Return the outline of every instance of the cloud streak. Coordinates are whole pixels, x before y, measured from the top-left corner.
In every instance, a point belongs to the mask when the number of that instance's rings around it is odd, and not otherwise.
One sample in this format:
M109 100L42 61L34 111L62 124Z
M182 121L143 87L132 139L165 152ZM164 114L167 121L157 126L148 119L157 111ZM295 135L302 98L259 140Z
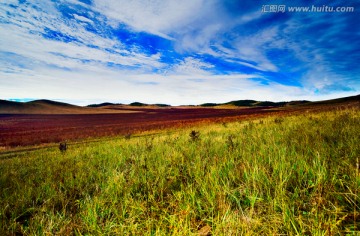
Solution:
M0 90L1 98L26 98L31 97L91 101L136 101L179 104L196 104L209 101L216 102L239 99L281 100L320 99L357 94L360 90L360 70L356 63L360 60L360 30L355 13L338 14L322 13L312 14L272 13L266 14L261 12L262 3L212 0L158 1L133 0L129 1L102 0L84 1L25 1L7 0L0 3ZM292 4L306 5L301 0ZM359 3L353 2L355 9Z

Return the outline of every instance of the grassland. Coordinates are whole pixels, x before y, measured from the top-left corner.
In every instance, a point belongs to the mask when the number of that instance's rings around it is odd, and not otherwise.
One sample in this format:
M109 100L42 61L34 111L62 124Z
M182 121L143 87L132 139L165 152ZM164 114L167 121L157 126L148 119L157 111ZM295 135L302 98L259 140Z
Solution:
M202 126L149 136L126 138L120 137L109 140L79 145L70 145L66 152L62 153L56 148L32 151L12 158L0 158L0 235L22 234L29 235L211 235L360 235L360 175L359 171L360 147L360 109L346 109L333 111L256 119L244 121Z

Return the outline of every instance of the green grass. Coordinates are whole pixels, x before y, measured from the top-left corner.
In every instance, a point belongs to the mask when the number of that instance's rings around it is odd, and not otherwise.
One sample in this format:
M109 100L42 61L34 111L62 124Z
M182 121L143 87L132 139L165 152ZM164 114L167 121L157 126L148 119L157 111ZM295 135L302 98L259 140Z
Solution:
M27 235L175 235L198 235L199 230L208 231L213 235L358 235L360 231L360 175L358 167L360 159L360 111L353 109L319 113L310 113L302 115L210 125L150 136L126 139L122 138L78 145L70 145L66 153L62 153L56 148L32 151L14 158L0 159L0 235L22 234ZM192 130L199 131L199 139L188 136Z

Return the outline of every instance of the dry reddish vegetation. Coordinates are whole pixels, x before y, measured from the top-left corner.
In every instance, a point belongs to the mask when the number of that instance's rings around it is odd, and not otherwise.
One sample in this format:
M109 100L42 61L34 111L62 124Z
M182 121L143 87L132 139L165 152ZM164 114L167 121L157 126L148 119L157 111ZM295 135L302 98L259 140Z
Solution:
M121 135L131 134L143 131L160 129L172 127L180 127L195 123L219 121L230 119L244 118L253 115L267 114L275 111L267 108L231 109L195 108L171 108L159 109L137 108L132 110L141 111L140 113L99 114L54 115L42 114L31 114L21 115L17 114L5 115L0 115L0 146L10 146L29 145L54 142L59 142L65 140L73 140L106 136Z
M280 116L290 113L302 113L310 110L314 112L328 110L340 109L352 107L358 109L360 108L360 101L353 101L330 104L316 104L304 106L292 106L280 109L265 107L234 109L192 108L130 108L135 113L128 113L129 107L111 108L119 111L120 113L106 114L63 114L59 115L43 114L12 114L0 115L0 147L7 147L22 146L65 141L102 137L106 136L127 135L152 130L158 130L173 127L184 127L196 123L225 122L263 116L272 115ZM123 111L128 111L125 113L121 113Z

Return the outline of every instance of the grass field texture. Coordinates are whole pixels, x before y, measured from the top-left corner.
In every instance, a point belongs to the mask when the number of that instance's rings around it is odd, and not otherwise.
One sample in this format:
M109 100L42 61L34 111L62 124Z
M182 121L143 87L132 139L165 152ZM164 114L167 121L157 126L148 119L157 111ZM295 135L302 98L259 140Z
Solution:
M62 153L58 148L40 149L10 158L0 158L0 235L57 235L245 235L360 235L360 223L360 112L357 108L279 117L272 117L235 122L201 126L142 137L122 137L79 145L69 145L67 151Z

